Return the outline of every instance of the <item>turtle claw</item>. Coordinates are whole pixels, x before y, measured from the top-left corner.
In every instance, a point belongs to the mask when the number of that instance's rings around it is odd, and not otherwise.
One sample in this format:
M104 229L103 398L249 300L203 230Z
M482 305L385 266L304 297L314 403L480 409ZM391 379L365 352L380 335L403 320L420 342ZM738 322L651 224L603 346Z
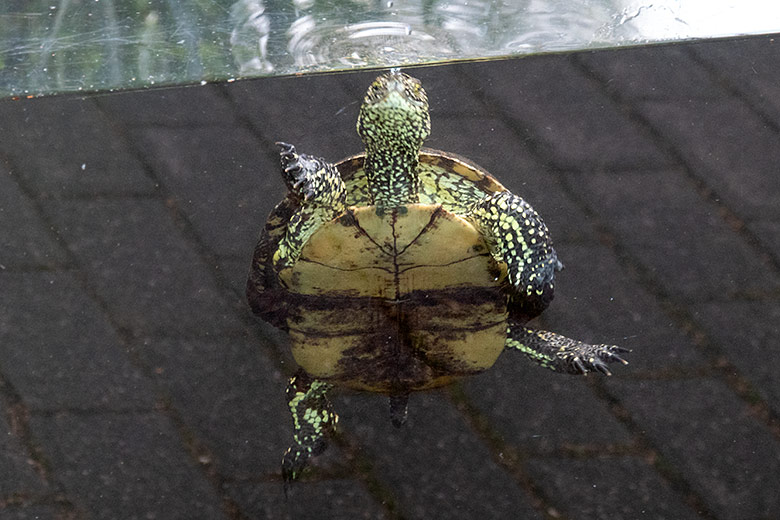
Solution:
M620 362L624 365L628 365L628 362L617 353L627 353L631 350L614 345L598 344L600 345L587 345L582 348L582 352L571 360L575 370L582 374L586 374L589 372L599 372L607 376L611 376L612 374L606 363Z
M289 191L306 201L318 199L320 203L329 204L343 197L344 187L343 182L334 166L328 163L323 159L304 154L299 154L293 145L281 142L276 143L280 148L280 155L282 174Z

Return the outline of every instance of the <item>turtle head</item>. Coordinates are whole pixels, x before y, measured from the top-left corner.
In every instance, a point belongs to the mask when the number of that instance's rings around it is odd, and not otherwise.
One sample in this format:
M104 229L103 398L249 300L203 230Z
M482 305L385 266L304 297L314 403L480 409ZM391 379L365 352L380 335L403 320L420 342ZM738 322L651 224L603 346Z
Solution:
M357 123L357 130L368 151L382 151L405 150L418 152L430 132L430 121L427 95L419 80L393 69L391 72L381 75L370 85L362 103Z

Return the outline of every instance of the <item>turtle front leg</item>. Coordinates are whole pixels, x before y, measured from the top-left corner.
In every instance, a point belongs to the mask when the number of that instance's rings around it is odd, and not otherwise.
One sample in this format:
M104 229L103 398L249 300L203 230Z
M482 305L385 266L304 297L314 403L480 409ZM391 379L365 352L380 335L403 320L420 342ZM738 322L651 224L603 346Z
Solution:
M285 452L282 462L282 474L286 490L289 483L297 479L307 464L310 457L322 453L327 445L325 435L334 430L338 417L326 395L332 385L312 378L306 374L303 370L299 370L297 374L290 379L286 392L289 406L293 420L293 445Z
M506 263L512 296L513 304L519 307L526 316L533 317L539 314L549 305L554 293L554 273L564 268L556 254L547 228L541 218L527 202L508 191L489 194L473 205L468 216L476 225L483 235L497 261Z
M625 365L629 363L618 354L629 352L629 350L613 345L592 345L547 331L533 330L517 323L510 322L507 332L506 350L518 350L543 367L562 373L573 374L584 374L597 371L607 375L611 375L606 363L620 362Z
M331 220L344 211L345 207L346 188L335 166L320 158L298 153L293 145L279 142L282 174L291 196L296 199L298 209L290 218L285 235L280 242L272 260L277 271L290 266L297 260L303 246L315 230L323 223Z

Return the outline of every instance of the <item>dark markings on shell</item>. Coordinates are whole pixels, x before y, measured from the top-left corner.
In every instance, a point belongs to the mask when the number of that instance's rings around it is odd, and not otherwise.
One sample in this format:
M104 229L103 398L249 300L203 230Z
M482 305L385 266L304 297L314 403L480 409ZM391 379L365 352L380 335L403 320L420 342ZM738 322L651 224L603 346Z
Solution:
M346 347L342 352L338 363L340 375L329 380L356 388L370 387L389 393L409 391L447 383L450 379L482 372L483 368L475 368L447 349L452 343L469 339L475 333L497 327L505 327L504 298L499 287L460 287L433 291L414 291L404 295L400 301L344 294L314 295L290 295L292 314L289 321L291 330L302 333L307 340L343 341ZM299 329L299 325L316 315L316 327ZM449 314L446 319L438 320L443 314ZM489 315L489 320L481 319ZM436 338L432 345L431 338Z

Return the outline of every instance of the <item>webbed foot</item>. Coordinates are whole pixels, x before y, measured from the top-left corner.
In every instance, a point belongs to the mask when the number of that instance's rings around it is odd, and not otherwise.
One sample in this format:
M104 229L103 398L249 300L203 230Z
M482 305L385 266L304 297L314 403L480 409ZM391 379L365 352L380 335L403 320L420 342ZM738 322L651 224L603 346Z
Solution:
M521 351L534 361L546 368L563 373L574 374L586 374L590 372L599 372L606 375L612 375L607 364L617 362L627 365L629 363L620 355L631 351L618 346L601 344L595 345L588 344L547 331L540 331L529 329L523 326L510 324L507 337L506 348Z

